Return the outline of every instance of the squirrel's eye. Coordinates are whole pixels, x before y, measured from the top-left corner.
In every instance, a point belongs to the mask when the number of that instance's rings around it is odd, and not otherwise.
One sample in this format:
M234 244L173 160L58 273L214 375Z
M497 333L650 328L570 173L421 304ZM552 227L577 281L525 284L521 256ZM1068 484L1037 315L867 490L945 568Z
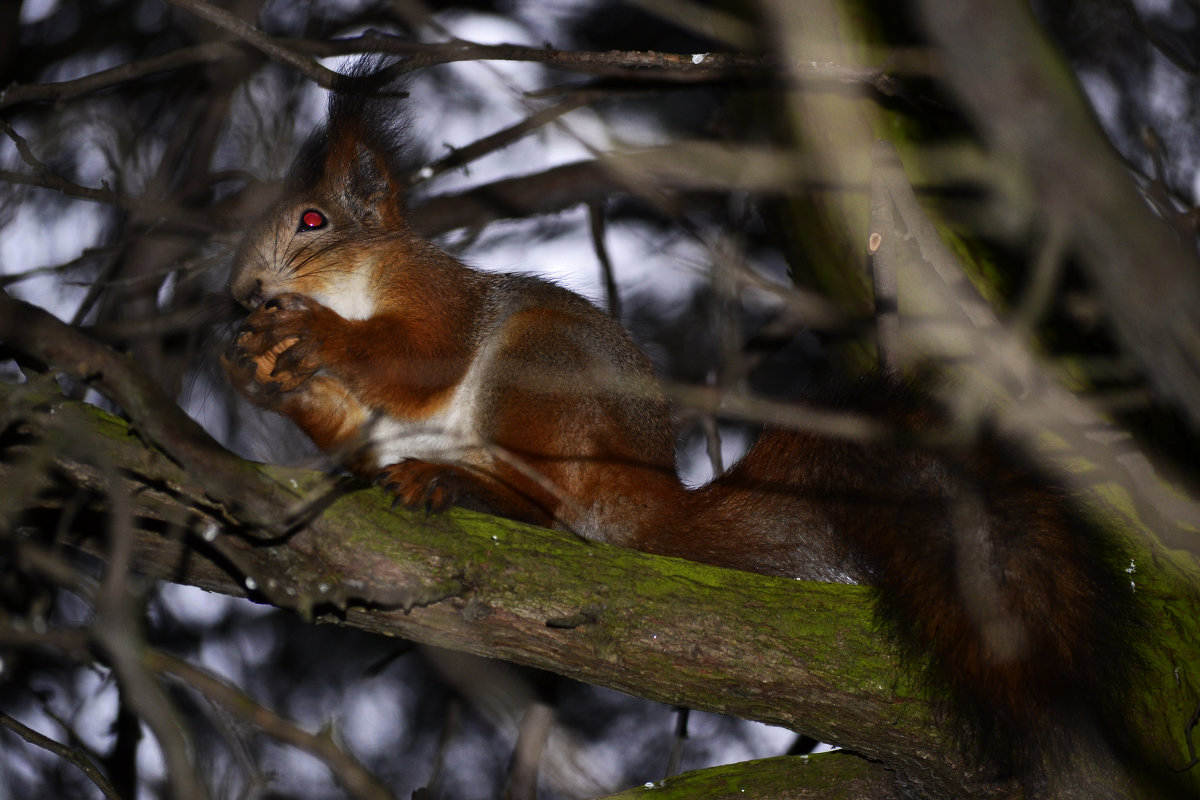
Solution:
M324 227L327 223L327 218L320 211L313 209L308 209L301 213L299 221L298 230L312 230Z

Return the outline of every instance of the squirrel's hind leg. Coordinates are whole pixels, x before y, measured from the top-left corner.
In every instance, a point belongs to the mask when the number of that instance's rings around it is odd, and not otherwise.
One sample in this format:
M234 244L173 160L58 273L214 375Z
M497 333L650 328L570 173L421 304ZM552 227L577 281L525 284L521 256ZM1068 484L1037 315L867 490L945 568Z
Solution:
M412 510L424 510L428 513L438 513L455 505L549 527L554 523L553 515L517 488L478 468L414 459L405 459L399 462L385 466L374 477L374 481L396 496L396 503Z

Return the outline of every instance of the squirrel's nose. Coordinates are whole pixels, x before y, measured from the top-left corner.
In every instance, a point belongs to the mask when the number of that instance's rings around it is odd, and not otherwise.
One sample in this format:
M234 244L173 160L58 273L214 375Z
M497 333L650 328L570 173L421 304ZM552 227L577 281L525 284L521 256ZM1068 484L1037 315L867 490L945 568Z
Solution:
M255 278L250 282L240 286L241 282L235 281L231 284L230 291L236 301L249 310L254 310L264 301L264 293L262 279Z

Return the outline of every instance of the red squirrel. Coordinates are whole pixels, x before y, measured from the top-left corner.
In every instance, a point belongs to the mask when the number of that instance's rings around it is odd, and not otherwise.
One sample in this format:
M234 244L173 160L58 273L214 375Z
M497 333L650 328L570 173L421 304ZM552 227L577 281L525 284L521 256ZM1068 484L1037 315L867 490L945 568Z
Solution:
M233 385L255 404L288 415L321 449L339 454L354 473L382 484L406 507L438 510L457 503L627 547L729 567L801 579L863 583L877 587L882 614L901 638L934 660L966 717L1002 738L1040 725L1052 712L1083 716L1119 675L1129 589L1108 551L1062 495L992 440L964 450L917 448L904 440L936 425L936 414L911 391L878 388L866 405L898 429L892 440L866 443L797 430L769 429L731 470L703 487L689 490L677 477L672 412L646 357L617 322L576 294L540 278L471 269L413 232L406 219L397 127L386 103L356 94L333 94L327 123L307 144L290 170L282 199L250 229L235 258L230 287L234 299L250 311L223 359Z

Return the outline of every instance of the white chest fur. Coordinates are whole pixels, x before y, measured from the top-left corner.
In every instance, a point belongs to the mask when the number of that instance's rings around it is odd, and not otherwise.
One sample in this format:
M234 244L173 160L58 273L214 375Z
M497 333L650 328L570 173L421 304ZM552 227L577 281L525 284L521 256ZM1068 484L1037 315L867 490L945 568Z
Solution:
M374 314L375 308L372 273L371 269L363 267L335 276L329 276L327 286L312 291L311 295L313 299L331 309L344 318L350 320L366 320Z
M376 455L378 468L410 458L439 462L481 464L486 458L485 441L478 431L478 390L484 369L477 359L461 380L449 401L437 412L423 420L404 420L381 414L372 421L369 436L370 448Z

